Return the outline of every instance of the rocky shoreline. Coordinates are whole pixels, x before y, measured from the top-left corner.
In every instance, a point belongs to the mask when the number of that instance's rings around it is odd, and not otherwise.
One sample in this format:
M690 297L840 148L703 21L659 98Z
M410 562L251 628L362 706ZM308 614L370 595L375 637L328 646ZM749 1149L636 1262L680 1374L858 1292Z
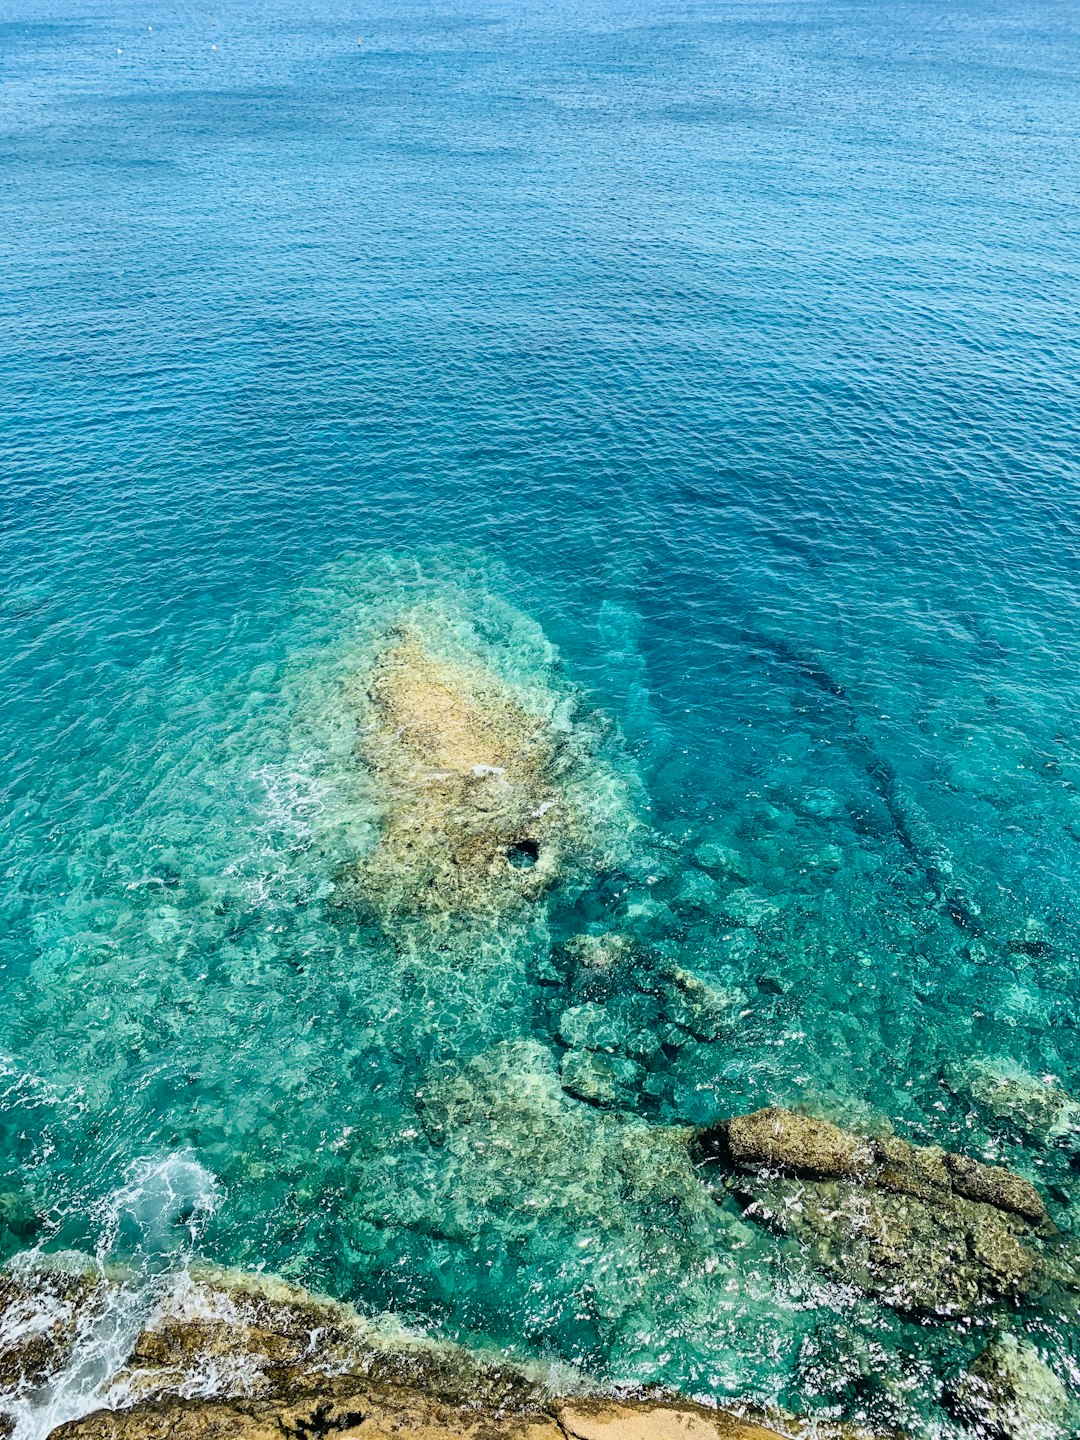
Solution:
M380 1440L403 1434L460 1436L467 1440L762 1440L803 1435L852 1437L866 1432L775 1414L732 1414L656 1390L608 1394L570 1367L544 1367L411 1334L389 1317L370 1321L348 1306L267 1277L238 1272L185 1270L169 1279L115 1374L79 1391L80 1349L114 1323L132 1294L131 1278L70 1254L15 1263L0 1278L0 1384L9 1405L0 1436L50 1435L59 1440L312 1440L319 1436ZM986 1440L1058 1440L1075 1416L1067 1391L1030 1343L1012 1332L1002 1308L1056 1287L1075 1294L1080 1287L1071 1241L1058 1234L1034 1185L1015 1173L936 1148L861 1135L797 1111L769 1108L671 1138L694 1156L705 1186L721 1204L733 1193L749 1219L801 1241L814 1264L898 1310L931 1319L984 1317L991 1339L943 1397L958 1421ZM67 1383L68 1413L52 1430L27 1429L29 1415L43 1413Z
M763 1440L799 1434L797 1423L781 1417L740 1416L656 1393L605 1395L574 1371L515 1364L499 1356L413 1335L386 1319L371 1323L348 1306L264 1276L207 1270L180 1276L138 1337L123 1367L79 1415L47 1432L57 1440L307 1440L330 1435L345 1440L388 1440L392 1435L459 1436L468 1440L721 1440ZM122 1292L124 1277L96 1273L75 1254L10 1271L0 1278L0 1381L9 1394L40 1404L52 1377L64 1373L79 1341ZM17 1410L0 1421L0 1434L15 1434Z
M385 1440L406 1433L428 1440L436 1436L460 1436L464 1440L640 1440L773 1440L781 1433L726 1414L674 1403L598 1401L562 1405L549 1411L501 1414L446 1404L419 1391L370 1386L355 1394L325 1393L304 1403L239 1401L233 1402L181 1401L140 1407L120 1414L101 1412L53 1431L54 1440L234 1440L306 1440L333 1436L343 1440Z

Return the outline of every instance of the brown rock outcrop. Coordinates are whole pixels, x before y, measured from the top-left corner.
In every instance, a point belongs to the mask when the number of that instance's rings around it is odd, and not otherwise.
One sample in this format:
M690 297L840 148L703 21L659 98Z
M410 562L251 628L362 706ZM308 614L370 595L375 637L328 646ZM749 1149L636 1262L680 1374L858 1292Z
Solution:
M726 1142L733 1164L743 1169L776 1168L811 1177L855 1179L869 1173L875 1158L873 1145L865 1139L845 1131L830 1122L772 1106L728 1121L725 1133Z
M383 651L366 683L367 719L360 751L385 800L382 834L373 852L339 876L337 902L345 905L363 899L381 911L499 911L542 892L558 870L558 853L564 820L553 778L559 738L542 716L530 715L495 677L476 663L435 659L419 635L406 629Z
M229 1272L210 1272L193 1281L182 1279L137 1341L124 1369L109 1382L109 1392L120 1408L101 1409L59 1425L51 1440L379 1440L456 1438L460 1440L777 1440L769 1425L673 1399L589 1397L585 1381L569 1371L564 1378L573 1398L553 1396L546 1372L513 1366L495 1355L414 1336L388 1322L381 1329L345 1306L272 1280ZM73 1300L100 1298L115 1281L67 1273L65 1293ZM3 1293L0 1320L10 1320L33 1286L30 1271L16 1288ZM68 1358L58 1351L36 1380Z
M399 1440L405 1433L417 1440L574 1440L778 1440L778 1433L758 1424L697 1406L644 1401L583 1402L514 1414L443 1402L419 1390L370 1385L359 1387L333 1382L316 1397L297 1402L268 1400L200 1401L171 1399L118 1412L99 1412L57 1428L50 1440L314 1440L318 1436L341 1440Z
M1039 1192L1022 1176L934 1147L919 1147L897 1138L877 1139L848 1132L829 1122L775 1107L732 1119L697 1134L698 1153L719 1162L728 1177L722 1184L739 1197L749 1218L804 1242L814 1265L901 1311L940 1316L971 1314L997 1301L1030 1299L1045 1290L1052 1276L1043 1249L1053 1230Z

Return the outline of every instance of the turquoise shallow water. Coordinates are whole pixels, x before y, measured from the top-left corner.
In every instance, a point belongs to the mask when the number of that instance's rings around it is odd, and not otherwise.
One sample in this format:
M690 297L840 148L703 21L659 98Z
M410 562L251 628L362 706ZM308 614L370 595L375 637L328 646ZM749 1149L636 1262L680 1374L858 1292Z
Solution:
M1050 1186L1058 1225L1080 1221L1080 1143L1027 1131L975 1104L960 1079L978 1059L1079 1092L1080 741L1080 321L1080 11L1072 4L563 3L184 8L15 0L0 23L0 305L3 317L0 552L2 1189L31 1194L52 1247L112 1245L117 1194L169 1155L214 1177L216 1202L197 1243L213 1259L265 1267L442 1332L715 1397L750 1396L934 1432L949 1428L939 1386L979 1341L954 1327L912 1324L813 1275L796 1253L718 1211L677 1209L626 1170L664 1124L701 1124L772 1100L1004 1160ZM518 685L589 713L617 825L640 821L641 845L603 876L570 876L522 923L428 948L341 921L324 903L333 869L371 841L372 809L351 783L334 700L389 618L421 603ZM552 956L569 933L617 928L696 973L727 998L722 1034L672 1037L663 997L571 994ZM628 1132L560 1090L554 1067L590 1022L642 1031L619 1108L653 1128ZM1080 1358L1073 1321L1043 1306L1013 1317L1069 1381ZM473 1146L455 1150L431 1119L454 1075L471 1077Z

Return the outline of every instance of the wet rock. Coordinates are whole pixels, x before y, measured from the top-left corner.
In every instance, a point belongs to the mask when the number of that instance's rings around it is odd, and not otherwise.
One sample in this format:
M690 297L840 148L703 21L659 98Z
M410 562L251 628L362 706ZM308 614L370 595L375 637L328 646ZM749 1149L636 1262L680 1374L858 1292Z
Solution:
M680 965L660 969L659 978L662 987L658 992L665 1018L697 1039L707 1041L717 1040L730 1028L745 998L740 990L717 985Z
M695 1145L700 1156L716 1160L751 1218L775 1231L797 1237L816 1266L903 1312L932 1315L970 1315L998 1301L1031 1299L1047 1289L1055 1272L1044 1250L1053 1230L1037 1189L1021 1176L933 1147L919 1147L897 1138L876 1139L845 1130L827 1121L772 1107L699 1131Z
M945 1158L954 1191L968 1199L981 1202L1002 1211L1012 1212L1035 1224L1046 1221L1047 1215L1044 1203L1035 1187L1028 1181L1004 1168L987 1166L968 1158L948 1153Z
M624 1046L628 1038L628 1027L602 1005L592 1003L572 1007L562 1013L559 1023L559 1036L568 1047L613 1053Z
M987 1440L1063 1440L1074 1432L1068 1424L1073 1407L1064 1386L1031 1344L1006 1331L991 1341L946 1394L949 1407L976 1435Z
M734 1118L714 1132L706 1132L702 1141L728 1154L733 1165L741 1169L776 1169L818 1178L857 1178L868 1173L876 1156L873 1143L843 1130L830 1122L776 1107L772 1107Z
M100 1289L100 1278L88 1268L84 1257L58 1257L52 1264L32 1269L17 1262L0 1275L0 1389L18 1395L34 1389L66 1361L74 1344L79 1317L91 1313Z
M30 1196L22 1191L0 1192L0 1227L23 1244L29 1243L40 1232L43 1222Z
M994 1118L1004 1122L1023 1136L1047 1144L1055 1144L1072 1135L1080 1136L1080 1103L1050 1079L1040 1079L1026 1071L1012 1059L1004 1057L999 1059L974 1059L962 1065L951 1065L945 1072L945 1081L955 1094L972 1101Z
M679 1400L589 1398L589 1384L569 1367L562 1372L563 1397L553 1394L551 1367L508 1364L495 1352L477 1351L411 1334L388 1317L369 1322L348 1306L299 1290L271 1277L209 1270L179 1281L137 1341L126 1367L109 1382L110 1401L121 1408L101 1409L55 1428L50 1440L355 1440L398 1440L405 1434L425 1440L773 1440L775 1430ZM77 1324L94 1287L79 1299L78 1277L70 1275L73 1320ZM43 1270L22 1275L20 1295L51 1283Z
M640 1082L643 1073L641 1067L626 1057L605 1054L587 1050L570 1050L564 1055L560 1069L561 1085L566 1092L590 1103L604 1106L627 1105L631 1103L636 1085Z
M494 676L462 658L455 664L431 654L420 635L405 628L379 657L366 683L367 719L361 754L386 797L384 829L374 852L339 876L337 901L344 904L361 896L381 909L501 910L516 899L538 895L558 872L565 820L555 775L561 739L544 715L530 714Z
M693 852L693 859L698 866L717 878L745 884L747 879L747 867L736 851L720 843L707 841L699 845Z
M99 1412L55 1430L51 1440L315 1440L318 1436L340 1440L399 1440L404 1433L422 1440L588 1440L777 1440L778 1432L754 1422L684 1402L638 1400L578 1400L569 1405L552 1404L519 1413L495 1412L481 1407L449 1403L415 1389L349 1385L341 1380L327 1383L318 1397L291 1404L275 1400L182 1400L174 1398L120 1412Z
M600 972L612 971L631 959L633 952L633 943L628 937L618 933L609 932L602 934L582 934L569 938L561 948L566 957L585 970Z
M719 892L715 881L700 871L691 870L684 875L674 898L674 907L679 913L706 916L719 909Z

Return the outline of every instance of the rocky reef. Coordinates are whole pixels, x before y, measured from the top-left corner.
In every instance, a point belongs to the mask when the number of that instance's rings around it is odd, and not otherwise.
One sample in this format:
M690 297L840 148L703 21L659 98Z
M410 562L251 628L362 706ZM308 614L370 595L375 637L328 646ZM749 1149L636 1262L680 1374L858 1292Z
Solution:
M552 683L527 690L501 674L476 641L447 630L420 611L395 619L369 669L344 683L344 703L358 719L357 759L365 768L382 815L378 839L370 852L339 871L332 903L341 908L370 908L385 919L415 915L501 917L534 900L574 868L604 863L604 836L596 802L620 788L595 754L595 729L574 723L575 697ZM622 835L635 824L628 810L623 816Z
M57 1440L310 1440L386 1440L407 1433L423 1437L458 1436L465 1440L765 1440L795 1429L774 1430L758 1418L743 1418L661 1395L601 1396L577 1374L510 1365L498 1357L412 1335L387 1318L366 1322L352 1308L267 1278L233 1272L207 1271L181 1277L136 1339L124 1367L94 1401L76 1396L74 1415L49 1432ZM78 1369L78 1337L123 1282L80 1265L78 1256L68 1256L60 1263L6 1274L0 1287L0 1368L9 1393L24 1400L56 1377ZM0 1433L13 1433L18 1405L0 1423Z
M461 1440L654 1440L776 1440L781 1433L755 1423L688 1404L625 1400L563 1403L517 1413L491 1411L467 1402L448 1402L419 1389L366 1383L362 1386L339 1380L304 1398L218 1401L171 1399L147 1403L123 1412L99 1412L54 1430L54 1440L314 1440L318 1437L337 1437L341 1440L395 1440L404 1433L422 1440L459 1436Z
M173 1129L219 1173L232 1210L216 1253L443 1324L459 1336L489 1336L514 1353L560 1357L544 1368L424 1339L278 1282L223 1272L151 1273L154 1292L92 1396L78 1393L81 1347L135 1286L114 1248L100 1265L17 1266L0 1276L0 1403L22 1418L60 1394L56 1434L88 1440L231 1436L252 1440L446 1433L476 1440L755 1440L800 1428L780 1411L740 1420L643 1387L659 1378L698 1393L793 1406L822 1438L842 1415L889 1435L1067 1440L1069 1357L1037 1348L1047 1314L1080 1311L1075 1242L1053 1228L1035 1174L1069 1232L1069 1151L1080 1128L1076 1101L1056 1084L1002 1060L926 1066L951 1108L936 1134L971 1134L982 1155L1007 1154L1016 1171L874 1129L874 1093L794 1057L810 983L787 959L806 917L783 919L764 858L749 866L740 837L722 827L645 829L646 795L632 755L560 674L554 649L529 617L440 589L369 593L351 633L332 656L299 656L267 802L275 871L258 845L212 904L228 935L208 923L205 945L229 962L220 979L231 1008L206 1122L199 1046L164 1053L195 1099L176 1101ZM955 898L890 774L869 760L903 850L949 908ZM11 1248L59 1243L24 1195L0 1194L0 1235ZM765 1103L812 1074L850 1128ZM160 972L172 978L182 911L172 904L154 912L168 941ZM180 1033L206 993L202 964L183 992ZM802 809L817 820L840 813L837 796L814 789ZM179 862L151 878L174 901L186 885ZM141 972L132 1053L146 1064ZM847 1060L843 1025L863 1022L836 1009L835 1052ZM295 783L303 822L275 801ZM61 1243L95 1244L94 1218ZM929 1109L910 1105L896 1123L923 1124ZM840 849L820 850L831 874Z
M934 1147L919 1147L897 1137L876 1138L851 1132L821 1119L774 1107L734 1118L700 1132L695 1141L699 1155L719 1168L719 1194L736 1196L747 1217L779 1233L798 1238L817 1267L899 1311L927 1317L969 1317L997 1303L1036 1299L1054 1284L1080 1289L1080 1280L1067 1238L1057 1235L1036 1186L1016 1173Z
M1052 1077L1039 1078L1029 1073L1010 1058L977 1057L961 1064L953 1063L946 1068L944 1078L946 1084L955 1094L974 1103L997 1127L1014 1133L1022 1140L1053 1147L1080 1135L1080 1103L1060 1087Z

